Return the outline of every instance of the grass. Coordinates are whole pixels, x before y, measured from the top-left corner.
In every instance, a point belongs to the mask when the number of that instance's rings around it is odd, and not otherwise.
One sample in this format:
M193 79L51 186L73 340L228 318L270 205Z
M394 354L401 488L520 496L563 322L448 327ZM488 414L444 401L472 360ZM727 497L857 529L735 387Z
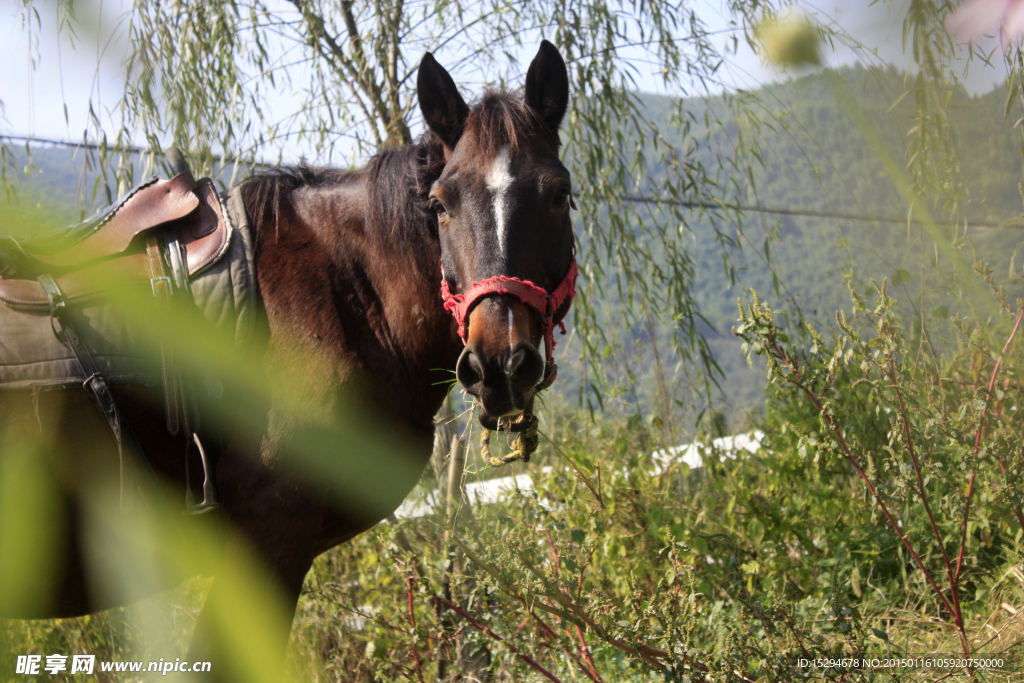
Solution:
M767 451L719 463L698 473L679 465L656 477L642 473L651 438L634 420L579 428L579 421L558 422L556 441L577 466L544 445L533 464L515 466L531 473L538 487L503 504L463 509L452 527L440 514L383 525L319 557L306 581L294 623L289 658L290 681L435 681L442 667L449 681L458 670L485 680L634 681L690 676L692 680L790 680L820 674L797 661L831 656L957 654L957 636L912 564L896 570L878 556L831 562L847 539L836 529L758 529L748 503L733 497L741 488L785 481L785 458ZM197 577L175 589L135 605L80 619L4 623L0 681L27 680L11 674L15 654L92 653L100 660L150 660L182 658L211 580ZM975 658L1019 658L1024 635L1024 585L1018 538L1001 540L999 572L974 568L975 599L965 601L965 629ZM845 516L861 525L870 520L870 506L850 480L845 487L833 480L832 495L848 496ZM964 670L908 669L900 680L967 679ZM975 670L974 681L1023 680L1018 663L1013 671ZM601 469L602 508L581 478ZM492 632L481 631L455 610L437 608L444 599ZM873 680L865 672L849 670L845 680ZM810 534L812 551L804 550L796 536ZM70 681L118 679L71 676ZM159 680L160 674L142 674L141 680ZM824 680L844 680L838 671Z

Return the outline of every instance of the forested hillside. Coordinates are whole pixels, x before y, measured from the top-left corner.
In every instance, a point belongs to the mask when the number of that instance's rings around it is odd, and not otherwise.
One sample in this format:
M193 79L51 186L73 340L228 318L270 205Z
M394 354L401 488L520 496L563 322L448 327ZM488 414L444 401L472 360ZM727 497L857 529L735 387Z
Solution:
M765 104L760 126L742 132L756 135L764 154L762 171L739 193L723 187L724 201L787 211L894 218L897 222L746 212L742 249L721 246L710 229L698 221L689 226L700 271L695 287L702 311L715 328L713 347L726 374L724 397L736 414L763 401L761 370L747 371L730 330L737 317L736 301L754 289L795 320L802 316L822 327L834 326L834 311L851 307L846 282L851 277L860 285L904 272L895 295L906 303L914 299L922 280L906 281L919 275L922 262L920 249L906 248L908 230L916 234L921 226L904 222L909 212L894 181L838 99L827 74L820 73L766 87L752 95ZM1003 87L976 98L961 92L947 111L955 126L964 187L961 208L968 220L994 226L1021 214L1021 134L1004 115L1007 93ZM912 126L913 101L899 98L905 87L901 75L855 66L838 72L897 163L905 164L908 134ZM1019 225L998 230L971 225L960 253L969 265L972 261L971 242L980 260L990 263L998 283L1014 288L1008 277L1011 256L1024 237ZM926 206L945 234L952 232L946 207L940 203ZM739 133L733 128L708 132L709 145L728 145ZM716 102L691 101L686 103L697 123L704 119L702 109ZM735 269L735 283L723 267L723 256ZM955 312L957 303L951 298L940 314ZM654 98L647 99L651 109L664 105Z
M908 208L899 196L895 182L842 107L823 75L811 75L788 83L770 86L758 93L767 110L759 141L764 153L764 169L740 200L746 205L829 214L906 218ZM734 253L740 273L735 287L721 278L720 258L707 240L695 239L697 249L705 249L700 290L706 315L718 326L727 326L736 317L732 298L750 286L765 294L774 289L761 244L766 235L774 236L772 263L794 299L812 319L817 309L826 312L847 301L841 279L834 276L854 270L861 278L891 276L900 269L908 269L908 255L896 250L908 228L907 223L748 213L746 250ZM981 97L960 96L948 111L960 135L957 140L966 188L962 211L971 220L995 225L1021 213L1020 133L1003 117L1006 90L998 89ZM904 86L899 75L854 67L839 71L869 120L897 161L905 160L907 135L912 124L912 101L896 101ZM999 274L1005 274L1011 250L1024 236L1013 229L1002 232L973 227L967 234ZM927 206L940 226L948 221L945 206ZM718 293L729 292L729 305Z

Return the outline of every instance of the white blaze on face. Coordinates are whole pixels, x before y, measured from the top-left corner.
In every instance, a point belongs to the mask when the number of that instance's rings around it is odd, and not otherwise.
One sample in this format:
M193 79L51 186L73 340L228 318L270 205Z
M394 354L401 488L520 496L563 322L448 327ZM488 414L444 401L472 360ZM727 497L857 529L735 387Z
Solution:
M514 329L514 313L511 303L508 308L509 339L510 349L512 349L514 345L513 341Z
M511 173L511 160L507 146L503 146L494 161L486 179L486 187L492 194L493 207L499 251L504 257L509 206L508 196L514 179Z

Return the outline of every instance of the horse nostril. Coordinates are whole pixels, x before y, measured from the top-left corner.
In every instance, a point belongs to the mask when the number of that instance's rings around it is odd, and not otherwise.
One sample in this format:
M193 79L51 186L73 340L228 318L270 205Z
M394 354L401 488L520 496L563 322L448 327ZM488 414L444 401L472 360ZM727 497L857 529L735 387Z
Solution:
M528 385L533 385L539 383L542 377L544 369L544 361L540 354L532 344L522 342L506 363L506 373L510 379Z
M456 368L456 377L458 381L464 388L468 389L482 382L485 378L484 365L477 354L475 345L467 345L464 349L458 360Z

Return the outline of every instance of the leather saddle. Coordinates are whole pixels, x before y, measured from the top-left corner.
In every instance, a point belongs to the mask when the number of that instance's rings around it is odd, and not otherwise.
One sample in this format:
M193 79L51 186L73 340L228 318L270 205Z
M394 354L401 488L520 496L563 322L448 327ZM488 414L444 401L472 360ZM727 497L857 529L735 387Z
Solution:
M190 171L184 170L169 180L152 179L133 190L112 207L89 221L66 229L65 235L84 234L68 246L59 239L20 239L0 235L0 301L14 308L31 309L49 309L47 294L37 278L42 275L53 276L69 303L78 303L112 288L128 283L144 283L154 279L149 256L144 253L147 240L158 234L176 237L186 256L183 268L191 278L219 259L228 246L229 231L219 197L211 179L196 181Z
M119 454L125 444L134 454L137 468L153 474L144 452L113 396L107 367L81 335L83 320L77 309L116 287L149 285L154 297L169 306L172 295L193 305L190 280L219 260L228 249L232 231L212 180L195 180L177 149L167 155L177 174L169 180L152 179L137 187L113 206L89 220L54 233L26 239L0 235L0 302L34 320L48 316L49 328L61 344L73 353L83 383L118 444ZM217 508L214 471L220 448L215 417L202 426L190 371L176 363L171 343L159 343L168 432L173 435L185 432L186 510L197 513ZM194 504L188 484L188 461L193 450L197 450L205 474L202 503ZM121 459L121 509L130 509L132 465Z

